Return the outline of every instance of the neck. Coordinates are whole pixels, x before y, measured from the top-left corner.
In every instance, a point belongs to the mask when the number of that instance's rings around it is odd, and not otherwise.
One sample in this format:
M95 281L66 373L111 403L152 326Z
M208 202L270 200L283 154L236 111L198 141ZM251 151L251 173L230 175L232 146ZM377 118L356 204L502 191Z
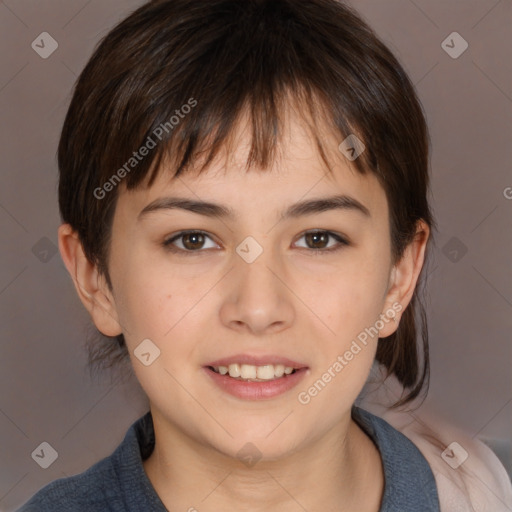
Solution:
M384 480L380 454L371 440L350 417L317 440L281 458L272 460L261 459L252 465L226 455L187 436L177 429L163 422L161 417L153 414L156 441L153 453L143 464L148 477L160 498L168 510L233 511L270 512L280 510L319 510L343 512L361 511L378 512L384 488Z

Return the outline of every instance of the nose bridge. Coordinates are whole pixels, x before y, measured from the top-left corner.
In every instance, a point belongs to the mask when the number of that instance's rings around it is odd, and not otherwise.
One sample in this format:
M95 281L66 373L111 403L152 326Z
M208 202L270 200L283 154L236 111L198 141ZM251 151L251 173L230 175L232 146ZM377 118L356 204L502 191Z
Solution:
M239 326L243 324L246 328L255 332L264 331L269 328L283 327L289 324L293 318L293 305L286 287L283 283L282 274L284 270L275 252L269 247L264 247L253 239L246 239L237 247L234 264L235 266L233 274L234 280L230 295L224 304L222 310L223 321L228 324Z
M282 285L275 275L277 269L281 267L275 252L267 243L265 247L259 244L256 246L257 241L253 240L246 240L239 245L237 249L238 260L236 263L236 268L238 287L237 293L256 299L259 297L264 299L271 302L276 295L281 295L280 285Z

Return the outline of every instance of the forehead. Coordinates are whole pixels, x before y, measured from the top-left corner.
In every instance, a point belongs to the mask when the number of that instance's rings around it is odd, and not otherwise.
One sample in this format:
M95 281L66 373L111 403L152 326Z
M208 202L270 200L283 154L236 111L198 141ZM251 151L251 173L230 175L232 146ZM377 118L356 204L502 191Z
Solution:
M380 209L387 206L385 194L376 177L370 171L363 175L339 149L342 138L333 127L321 119L312 120L299 113L294 105L290 104L282 114L280 134L269 166L263 169L249 165L254 134L251 119L246 110L242 113L231 134L227 137L213 161L202 170L202 165L206 159L207 151L200 152L192 165L176 178L172 171L177 164L170 151L162 163L155 180L148 188L147 183L128 192L124 187L120 190L119 207L128 202L140 211L147 204L160 196L169 194L204 200L221 200L235 205L234 210L250 206L245 202L259 200L259 205L297 202L308 195L314 197L339 193L361 198L370 203L369 209Z

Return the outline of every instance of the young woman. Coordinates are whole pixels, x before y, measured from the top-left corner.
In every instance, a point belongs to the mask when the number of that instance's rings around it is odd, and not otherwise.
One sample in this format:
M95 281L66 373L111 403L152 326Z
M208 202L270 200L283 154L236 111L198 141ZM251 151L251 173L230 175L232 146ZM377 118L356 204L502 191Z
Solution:
M412 85L398 61L353 10L334 0L159 0L145 4L113 29L102 41L79 78L64 125L58 151L60 175L59 198L63 224L59 230L60 252L82 301L104 339L104 363L129 361L150 402L150 411L131 426L117 450L84 473L50 483L19 510L65 511L268 511L407 512L440 510L438 487L430 464L415 444L382 419L355 405L375 361L404 388L400 406L420 395L428 379L428 335L417 288L434 225L428 201L428 135L424 115Z

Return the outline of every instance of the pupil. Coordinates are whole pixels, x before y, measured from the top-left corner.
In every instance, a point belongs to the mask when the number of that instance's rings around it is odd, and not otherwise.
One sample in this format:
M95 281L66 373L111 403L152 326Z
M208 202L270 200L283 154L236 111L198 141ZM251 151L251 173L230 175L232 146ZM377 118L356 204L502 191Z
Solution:
M325 243L326 239L326 233L310 233L305 236L309 237L307 242L312 241L313 245L317 244L320 241L321 244Z
M184 246L190 249L198 248L197 246L201 247L203 240L204 236L200 233L189 233L184 236ZM188 240L192 240L192 243L187 243Z

